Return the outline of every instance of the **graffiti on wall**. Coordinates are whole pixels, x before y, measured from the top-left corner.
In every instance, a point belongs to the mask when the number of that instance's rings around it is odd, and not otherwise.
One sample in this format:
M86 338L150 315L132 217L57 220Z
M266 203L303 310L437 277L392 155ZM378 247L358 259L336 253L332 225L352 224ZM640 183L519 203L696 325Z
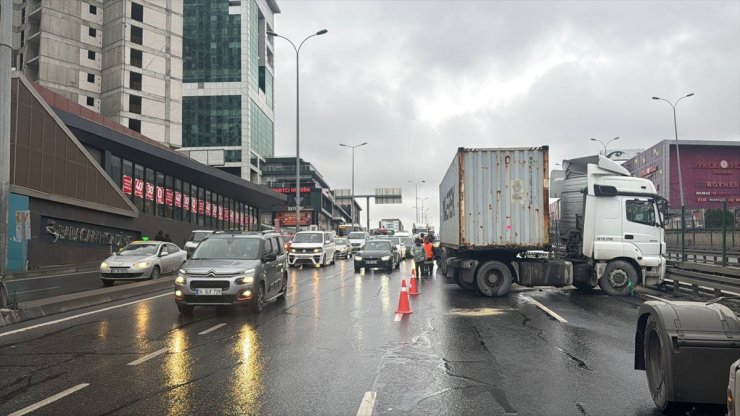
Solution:
M47 240L56 243L63 241L93 245L121 247L126 245L130 242L139 238L139 233L133 231L120 229L79 222L47 217L42 217L43 228L42 233Z

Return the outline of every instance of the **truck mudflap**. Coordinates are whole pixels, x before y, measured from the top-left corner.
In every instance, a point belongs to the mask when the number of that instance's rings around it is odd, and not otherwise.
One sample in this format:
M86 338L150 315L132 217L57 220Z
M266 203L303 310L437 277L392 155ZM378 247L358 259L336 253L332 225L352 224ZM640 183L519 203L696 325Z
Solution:
M561 287L573 285L573 265L570 261L542 259L526 259L516 261L511 263L516 275L516 282L520 285L531 287L538 286L550 286Z
M650 392L658 408L665 410L678 403L700 403L721 404L726 402L727 376L731 364L740 358L740 321L731 309L718 303L649 301L641 305L635 339L634 368L646 371Z

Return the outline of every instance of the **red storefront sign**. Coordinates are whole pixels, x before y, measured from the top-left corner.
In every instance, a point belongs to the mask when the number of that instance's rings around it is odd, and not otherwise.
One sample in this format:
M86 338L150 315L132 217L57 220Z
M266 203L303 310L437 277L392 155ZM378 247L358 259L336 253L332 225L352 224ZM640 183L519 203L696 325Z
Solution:
M165 194L165 204L168 206L172 206L173 204L173 191L170 189L166 189Z
M190 211L194 213L197 213L197 209L198 199L193 197L190 202Z
M284 226L296 226L296 212L276 212L276 219L280 221ZM311 221L311 216L312 212L301 211L301 225L310 225Z
M217 215L218 220L223 220L223 208L222 206L218 206L218 217Z
M145 185L146 193L146 200L154 201L154 196L155 188L153 184L147 182Z
M143 198L144 192L144 181L140 179L136 178L134 182L134 196L139 198Z
M190 203L190 199L189 195L185 194L183 196L183 200L182 204L183 208L187 211L189 211Z
M230 222L232 222L233 224L234 220L234 212L232 211L229 212L229 216Z
M124 175L122 179L122 190L124 194L131 195L132 191L132 177L125 175Z
M175 207L179 207L178 208L182 206L182 193L180 192L175 192L174 195L174 203Z
M205 201L203 200L199 200L198 203L198 213L202 215L204 214L205 210Z
M272 188L273 191L276 192L284 194L295 194L296 192L296 188L294 187L278 187L276 188ZM300 193L309 193L311 192L311 188L304 186L300 188Z
M156 204L160 205L164 204L164 188L160 187L156 187Z
M209 217L211 216L211 202L207 201L205 204L205 215Z

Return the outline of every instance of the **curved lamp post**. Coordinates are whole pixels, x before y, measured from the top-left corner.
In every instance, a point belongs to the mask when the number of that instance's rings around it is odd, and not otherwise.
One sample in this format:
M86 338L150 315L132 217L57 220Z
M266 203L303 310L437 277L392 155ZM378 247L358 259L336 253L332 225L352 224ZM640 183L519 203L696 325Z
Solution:
M279 37L288 41L294 49L296 53L296 195L295 199L296 207L296 232L300 231L300 224L301 220L300 211L300 205L301 201L300 196L300 160L299 145L300 143L299 124L299 57L300 49L307 40L313 37L326 34L329 30L323 29L307 37L296 47L294 43L288 38L271 31L266 32L267 36Z
M620 137L619 136L609 140L605 143L602 141L594 138L590 138L591 141L593 141L601 143L604 147L604 154L607 158L607 147L610 142L614 141L619 139Z
M425 180L413 181L409 180L408 182L414 184L415 186L415 219L417 224L419 221L419 217L418 196L418 184L421 183L425 183Z
M354 164L354 152L355 148L367 145L367 142L363 142L363 143L355 145L348 145L340 143L339 146L350 148L352 151L352 173L351 192L352 194L350 210L351 214L351 221L353 225L353 231L354 229L354 197L355 193L354 182L355 173Z

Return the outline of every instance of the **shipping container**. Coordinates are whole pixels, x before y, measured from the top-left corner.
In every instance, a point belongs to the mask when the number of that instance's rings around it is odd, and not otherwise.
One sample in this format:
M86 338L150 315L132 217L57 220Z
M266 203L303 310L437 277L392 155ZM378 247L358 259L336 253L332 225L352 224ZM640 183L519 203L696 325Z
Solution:
M548 146L532 148L484 149L459 148L440 185L440 227L441 243L449 247L471 249L511 248L524 250L545 249L549 246Z

